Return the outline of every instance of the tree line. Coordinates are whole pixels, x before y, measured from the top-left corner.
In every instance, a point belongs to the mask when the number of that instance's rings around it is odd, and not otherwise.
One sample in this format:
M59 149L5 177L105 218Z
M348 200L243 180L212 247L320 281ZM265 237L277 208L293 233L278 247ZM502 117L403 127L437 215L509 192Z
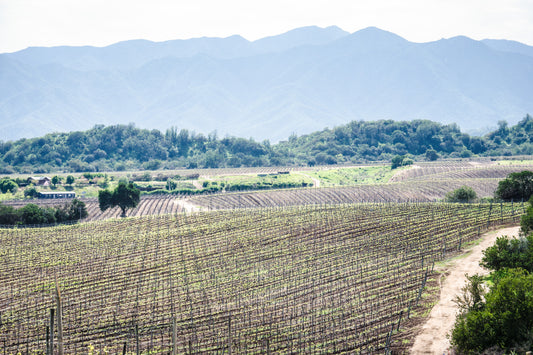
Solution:
M77 172L117 171L139 169L154 170L159 169L276 166L306 166L351 163L362 163L370 161L391 161L395 157L402 157L400 164L407 163L412 159L434 160L451 157L528 155L533 154L533 119L529 114L513 127L501 120L496 130L482 137L471 136L461 132L456 124L445 125L427 120L401 121L384 120L378 121L354 121L344 125L300 136L293 134L286 140L273 145L267 140L258 142L253 139L230 137L219 138L216 133L205 135L174 127L169 128L165 132L136 128L133 124L108 126L98 125L89 130L66 133L53 133L37 138L0 142L0 173L46 173L59 170Z
M62 206L54 207L42 207L31 203L27 204L23 207L17 209L12 206L6 205L0 203L0 225L29 225L50 224L70 222L85 218L88 214L85 203L77 199L71 201L66 203Z

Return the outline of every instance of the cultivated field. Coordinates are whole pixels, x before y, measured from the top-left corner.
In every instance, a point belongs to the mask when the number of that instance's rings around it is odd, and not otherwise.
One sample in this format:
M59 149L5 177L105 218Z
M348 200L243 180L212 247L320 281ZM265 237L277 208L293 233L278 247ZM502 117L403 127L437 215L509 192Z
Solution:
M304 188L234 192L221 192L203 195L160 195L142 196L139 206L128 212L128 216L139 216L173 214L187 211L291 206L370 202L431 202L442 200L447 193L464 185L472 187L479 197L493 197L499 181L507 177L510 173L533 169L533 161L528 160L520 161L493 161L486 159L480 160L420 162L392 173L384 166L333 167L299 168L256 168L191 170L203 179L225 181L224 173L231 176L256 176L256 174L268 174L283 170L309 177L315 181L314 187ZM119 217L121 211L117 208L101 212L96 198L84 198L90 216L84 221L93 221ZM45 205L65 203L62 201L37 200L3 201L18 208L29 202ZM170 175L178 173L185 175L185 171L173 171Z
M451 161L419 163L399 170L387 181L375 183L358 184L354 182L350 186L346 186L268 191L256 191L197 196L190 199L192 204L208 209L223 209L288 206L329 203L381 202L428 202L442 200L447 193L465 185L472 187L479 197L493 197L499 182L513 172L519 172L525 170L533 170L533 165L531 161L522 162L518 161L497 162L485 161Z
M406 321L420 315L424 287L431 276L434 263L457 251L488 228L518 222L524 204L361 203L238 210L119 219L48 228L0 229L0 341L1 353L45 353L50 310L55 307L55 275L60 286L63 305L64 346L66 354L97 353L121 353L125 347L128 353L170 353L191 354L382 353L402 350L400 339Z

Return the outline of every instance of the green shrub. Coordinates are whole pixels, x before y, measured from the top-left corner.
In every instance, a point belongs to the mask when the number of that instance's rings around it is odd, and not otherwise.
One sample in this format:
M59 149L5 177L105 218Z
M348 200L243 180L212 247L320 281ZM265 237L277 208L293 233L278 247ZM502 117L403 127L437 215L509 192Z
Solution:
M477 199L477 195L476 193L471 187L467 186L463 186L453 191L446 194L445 200L448 202L457 203L455 202L462 203L467 203L475 201Z
M177 187L177 182L171 179L168 179L166 182L166 190L171 191L171 190L175 190Z
M514 351L524 345L528 348L533 340L533 276L522 269L509 269L504 277L499 278L487 294L485 303L481 309L459 314L451 334L451 342L461 353L474 354L480 353L490 348L495 347L505 351Z
M503 200L510 201L512 200L517 201L526 201L530 199L533 194L533 171L523 171L521 172L513 173L509 174L507 178L499 182L498 186L495 192L495 197Z
M0 225L15 225L20 220L19 215L14 207L0 204Z
M497 271L504 268L522 268L531 272L533 271L533 235L516 239L511 239L505 236L502 237L498 237L494 245L486 249L483 253L484 255L480 264L486 268Z
M526 210L526 214L521 217L521 223L520 221L521 230L522 234L526 235L533 231L533 196L528 202L529 204Z
M3 193L12 192L10 193L15 193L19 187L15 181L9 178L4 178L0 180L0 191Z

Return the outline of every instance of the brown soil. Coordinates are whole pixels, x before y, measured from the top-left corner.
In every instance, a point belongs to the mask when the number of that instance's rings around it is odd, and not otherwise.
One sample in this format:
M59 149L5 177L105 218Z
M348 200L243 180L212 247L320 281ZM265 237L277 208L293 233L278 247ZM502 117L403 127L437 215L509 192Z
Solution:
M482 257L482 251L494 244L497 237L503 235L514 236L518 235L519 227L511 227L491 232L485 235L479 244L472 247L465 257L460 257L447 264L443 272L439 281L441 283L440 292L440 298L437 304L433 307L429 316L418 335L416 337L413 345L409 352L411 354L447 354L452 353L449 340L447 336L451 330L455 321L456 314L458 309L453 300L455 296L460 294L461 288L465 285L466 279L465 274L471 275L476 274L486 274L489 272L478 264Z

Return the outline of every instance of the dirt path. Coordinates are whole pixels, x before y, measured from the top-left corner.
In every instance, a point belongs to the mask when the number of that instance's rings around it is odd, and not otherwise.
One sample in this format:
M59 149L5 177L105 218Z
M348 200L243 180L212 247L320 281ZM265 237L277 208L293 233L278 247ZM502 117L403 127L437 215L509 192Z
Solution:
M314 186L313 187L319 188L320 186L320 180L317 178L311 177L310 175L300 172L299 173L299 174L305 176L309 178L313 181Z
M466 281L465 274L471 275L476 274L487 274L488 271L479 266L483 250L494 244L497 237L503 235L514 236L518 235L519 227L512 227L503 229L486 234L481 242L471 248L466 257L460 257L449 263L446 267L448 274L441 286L440 300L432 309L428 319L415 339L413 346L410 350L410 354L448 354L450 343L446 336L452 328L455 321L457 306L452 301L460 292Z
M181 198L175 200L174 203L177 204L182 207L183 210L187 212L198 212L202 209L192 203L191 203L189 199L185 199Z

